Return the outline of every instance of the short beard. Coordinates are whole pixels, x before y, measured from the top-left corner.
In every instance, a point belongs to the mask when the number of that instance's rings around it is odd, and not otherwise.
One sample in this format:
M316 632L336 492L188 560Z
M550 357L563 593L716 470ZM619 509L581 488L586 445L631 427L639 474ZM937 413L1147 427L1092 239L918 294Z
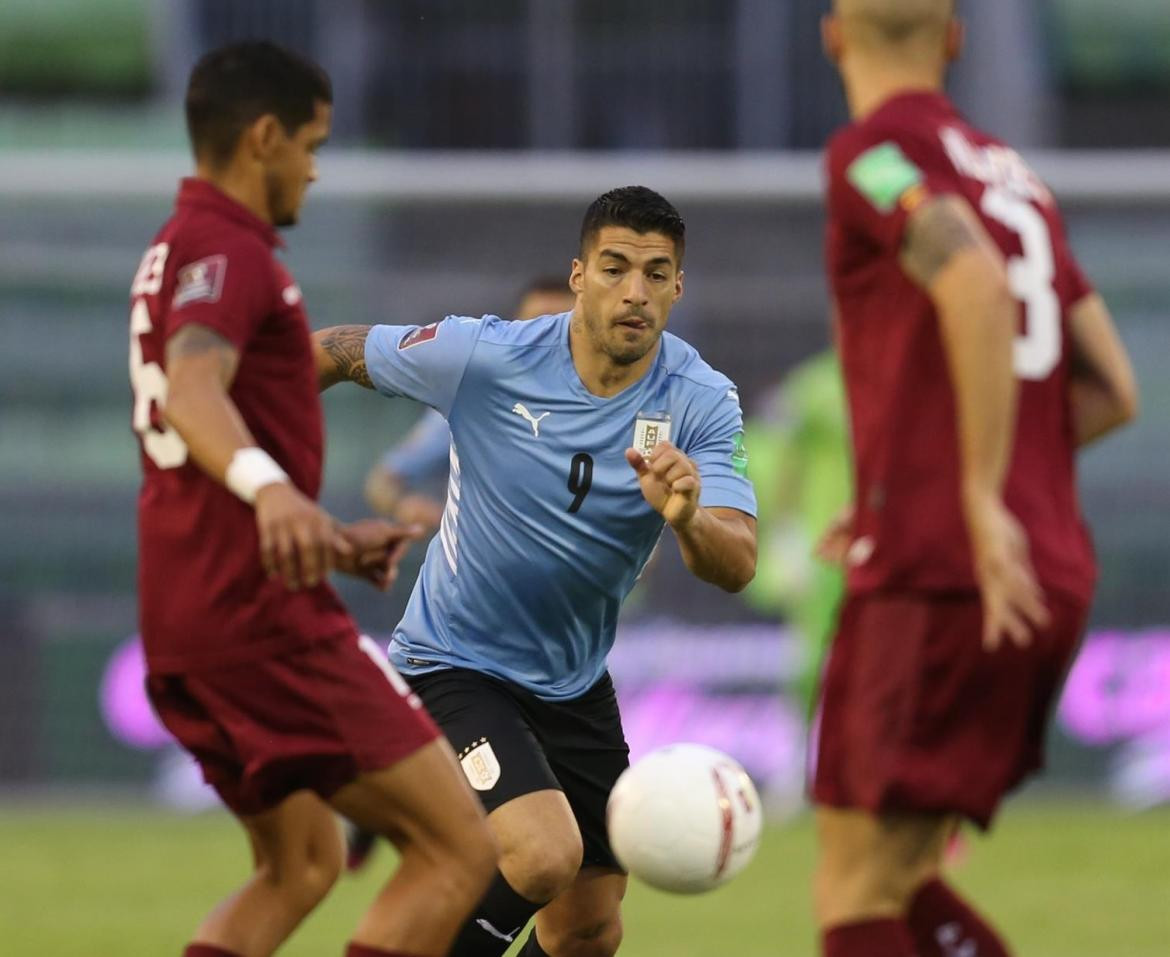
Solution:
M602 348L606 355L618 366L626 366L635 364L647 355L654 347L659 337L655 336L644 349L639 346L626 347L623 351L616 351L603 344Z
M279 180L274 174L267 174L265 183L267 204L273 225L278 228L292 226L298 222L298 215L295 209L288 210L284 207L283 198Z
M575 316L572 321L585 331L594 348L605 355L617 366L627 366L635 364L643 358L655 347L661 336L661 330L657 330L644 349L638 344L627 346L613 346L607 340L602 322L585 315Z

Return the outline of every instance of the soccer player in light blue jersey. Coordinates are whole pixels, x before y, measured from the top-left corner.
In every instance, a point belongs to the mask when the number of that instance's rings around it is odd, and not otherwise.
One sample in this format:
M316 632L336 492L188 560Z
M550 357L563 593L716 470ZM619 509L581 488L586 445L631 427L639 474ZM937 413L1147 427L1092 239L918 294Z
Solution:
M449 495L438 535L432 540L404 619L394 632L389 654L448 736L485 807L501 851L500 875L455 942L453 957L501 956L535 912L536 925L522 952L529 957L611 957L621 940L620 904L627 881L608 844L605 825L606 798L629 758L605 657L613 643L618 610L667 524L672 528L686 565L697 577L730 591L742 590L754 575L756 555L755 498L745 473L741 411L735 386L663 327L683 290L684 223L670 202L645 187L626 187L603 194L587 209L568 285L577 297L572 311L521 322L453 316L427 326L344 326L314 334L320 387L343 380L426 403L445 415L451 430Z

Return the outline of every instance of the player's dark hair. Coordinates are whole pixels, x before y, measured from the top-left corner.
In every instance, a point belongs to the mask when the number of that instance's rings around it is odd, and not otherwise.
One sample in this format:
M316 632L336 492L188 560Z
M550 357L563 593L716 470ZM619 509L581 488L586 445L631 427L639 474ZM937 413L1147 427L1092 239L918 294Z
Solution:
M580 250L582 258L601 229L607 226L616 226L628 228L640 234L654 232L663 234L674 242L678 259L681 264L685 247L685 223L675 207L661 195L644 186L627 186L608 191L593 202L585 213L580 236Z
M268 41L246 41L222 47L205 54L193 69L188 85L185 104L188 132L196 157L219 165L229 160L243 131L260 117L272 113L290 136L314 117L317 102L332 103L332 84L324 70L309 60Z

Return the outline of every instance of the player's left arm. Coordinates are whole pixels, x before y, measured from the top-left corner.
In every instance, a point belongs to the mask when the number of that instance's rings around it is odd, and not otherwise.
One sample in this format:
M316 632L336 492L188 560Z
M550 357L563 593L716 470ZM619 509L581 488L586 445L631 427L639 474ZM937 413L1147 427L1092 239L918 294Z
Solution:
M1074 304L1070 314L1070 329L1072 353L1071 379L1069 384L1073 426L1078 446L1089 444L1137 417L1139 402L1138 387L1130 359L1118 333L1106 303L1097 293L1091 293Z
M644 497L660 513L675 532L685 564L695 576L731 592L739 592L754 578L757 546L755 518L735 508L721 507L703 507L700 503L702 483L698 465L670 442L659 442L647 458L633 448L626 450L626 459L637 474Z
M960 453L961 500L984 604L984 644L989 649L997 648L1003 633L1022 646L1030 641L1032 629L1046 627L1049 617L1029 556L1025 531L1003 502L1003 489L1013 438L1019 388L1013 368L1013 349L1018 309L1010 291L1004 260L969 203L959 195L932 196L908 217L901 253L902 269L922 288L935 307L955 396Z
M312 340L314 360L317 372L319 392L343 381L351 381L368 389L374 389L366 364L365 350L367 337L372 327L368 325L343 325L324 329L313 333Z

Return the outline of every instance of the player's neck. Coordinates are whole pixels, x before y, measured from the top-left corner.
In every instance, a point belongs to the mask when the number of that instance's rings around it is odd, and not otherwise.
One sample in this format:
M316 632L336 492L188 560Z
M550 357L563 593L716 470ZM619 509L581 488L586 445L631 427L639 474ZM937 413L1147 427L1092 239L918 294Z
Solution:
M220 168L214 168L200 162L196 167L196 178L206 181L243 206L266 223L272 224L272 216L269 208L267 193L263 180L233 164Z
M604 398L613 397L643 377L651 367L661 346L661 340L644 356L635 363L621 364L615 362L591 343L586 332L575 323L570 323L570 349L573 363L579 378L586 389L593 395Z
M914 92L942 92L944 84L944 68L940 65L936 68L928 66L896 65L859 59L842 65L842 75L851 117L855 120L864 119L893 97L902 94Z

